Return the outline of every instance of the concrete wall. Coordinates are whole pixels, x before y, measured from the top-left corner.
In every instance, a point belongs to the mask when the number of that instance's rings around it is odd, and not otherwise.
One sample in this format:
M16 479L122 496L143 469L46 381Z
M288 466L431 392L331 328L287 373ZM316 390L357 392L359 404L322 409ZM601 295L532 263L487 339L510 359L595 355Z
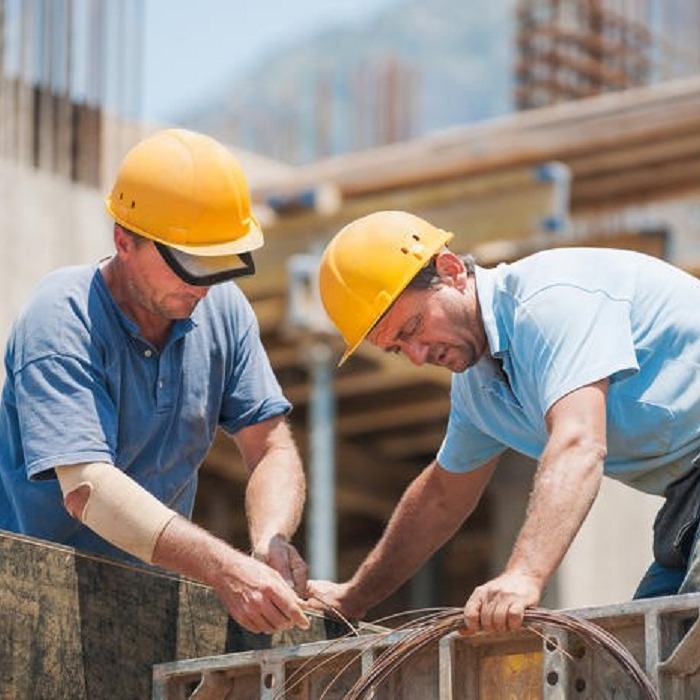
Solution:
M663 501L661 498L641 493L610 479L605 479L600 493L588 517L561 566L558 578L558 595L560 607L577 607L615 603L630 599L652 559L652 522Z
M1 233L0 274L2 293L0 300L0 344L3 350L12 321L37 281L48 271L64 265L92 262L109 255L112 249L111 225L103 207L102 194L96 190L71 183L62 178L0 160L0 208L3 224ZM4 377L4 368L0 368L0 376Z

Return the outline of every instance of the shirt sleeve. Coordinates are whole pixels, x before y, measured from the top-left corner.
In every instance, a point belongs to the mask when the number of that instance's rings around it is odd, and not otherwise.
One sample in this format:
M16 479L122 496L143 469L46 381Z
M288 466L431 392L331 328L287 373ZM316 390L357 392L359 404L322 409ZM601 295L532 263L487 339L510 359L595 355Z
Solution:
M506 450L504 444L480 430L470 418L470 411L475 409L473 398L473 387L469 387L462 377L455 376L452 383L450 412L446 433L437 455L437 461L442 467L451 472L462 473L477 469Z
M245 300L241 300L243 305L241 316L245 324L245 331L238 334L234 354L234 358L222 403L220 424L230 434L234 434L245 427L259 423L275 416L288 414L292 407L290 403L285 397L274 373L260 337L259 325L252 309Z
M116 437L116 420L113 405L95 370L86 362L71 356L52 355L30 362L15 374L15 391L20 431L28 476L32 479L50 476L48 472L58 465L92 461L113 462Z

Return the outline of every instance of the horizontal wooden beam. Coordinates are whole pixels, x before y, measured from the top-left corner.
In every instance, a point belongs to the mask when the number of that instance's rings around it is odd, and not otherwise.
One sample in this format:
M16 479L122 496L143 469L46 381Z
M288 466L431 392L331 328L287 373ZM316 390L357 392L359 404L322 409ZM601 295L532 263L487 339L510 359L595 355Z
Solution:
M445 396L444 398L433 398L409 404L394 405L369 411L364 411L351 415L341 415L338 420L338 433L345 438L353 436L370 434L402 426L406 428L423 422L426 413L432 417L441 416L447 417L449 410L449 397Z
M301 168L296 173L297 184L331 181L339 187L345 199L379 193L382 189L421 186L433 181L492 172L500 168L514 168L551 160L568 160L576 155L598 153L634 143L647 143L676 137L681 132L689 133L700 128L700 79L696 76L647 87L637 88L515 114L481 123L453 129L404 143L320 161Z

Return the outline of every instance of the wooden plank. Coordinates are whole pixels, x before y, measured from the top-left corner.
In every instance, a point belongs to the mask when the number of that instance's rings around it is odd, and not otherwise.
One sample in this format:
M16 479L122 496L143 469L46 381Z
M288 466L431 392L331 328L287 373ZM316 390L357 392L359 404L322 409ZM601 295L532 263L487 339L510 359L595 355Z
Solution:
M303 188L321 182L331 181L339 187L345 199L400 187L424 186L431 181L470 176L503 168L519 167L551 160L564 160L570 164L575 156L609 152L625 146L663 141L697 133L700 98L700 78L693 77L652 86L597 96L589 99L542 108L449 130L409 142L336 157L298 168L295 174L296 187ZM256 194L263 198L280 183L270 182L266 188L260 188Z
M627 230L585 234L554 238L545 236L535 237L520 242L506 241L498 241L482 244L472 249L478 264L488 267L494 266L501 262L513 262L526 256L549 249L568 247L592 247L629 249L662 258L668 257L669 231L665 229L644 229L640 230Z
M394 405L377 408L370 413L365 410L356 412L352 414L346 413L338 418L337 427L339 434L344 438L378 432L392 428L420 425L424 423L426 414L433 417L444 416L446 420L449 413L449 397L446 395L424 399L420 404L422 413L416 411L415 405L410 404Z
M231 620L211 589L195 582L153 570L76 553L74 549L0 531L0 697L16 700L101 700L151 697L152 665L183 659L290 643L290 633L273 637L248 633ZM314 621L311 630L300 637L307 640L327 638L323 621Z

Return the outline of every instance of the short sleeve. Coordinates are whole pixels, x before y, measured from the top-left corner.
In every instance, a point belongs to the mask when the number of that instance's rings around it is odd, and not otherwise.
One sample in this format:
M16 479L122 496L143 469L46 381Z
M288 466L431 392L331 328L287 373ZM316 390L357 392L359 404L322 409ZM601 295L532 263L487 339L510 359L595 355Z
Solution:
M457 380L453 380L451 392L451 405L446 434L440 447L437 456L438 463L447 470L456 473L472 471L482 466L488 461L504 452L506 448L504 444L480 430L469 417L469 413L466 407L472 400L464 383Z
M112 461L116 436L116 423L114 409L107 393L92 368L85 362L70 356L52 356L30 362L15 375L15 390L20 430L28 475L33 478L43 471L58 465L97 460Z
M245 303L245 311L243 315L246 323L246 330L238 336L233 365L226 384L222 405L220 424L230 434L234 434L244 427L256 424L278 415L283 415L291 412L291 405L285 397L274 373L260 337L259 326L252 309Z

